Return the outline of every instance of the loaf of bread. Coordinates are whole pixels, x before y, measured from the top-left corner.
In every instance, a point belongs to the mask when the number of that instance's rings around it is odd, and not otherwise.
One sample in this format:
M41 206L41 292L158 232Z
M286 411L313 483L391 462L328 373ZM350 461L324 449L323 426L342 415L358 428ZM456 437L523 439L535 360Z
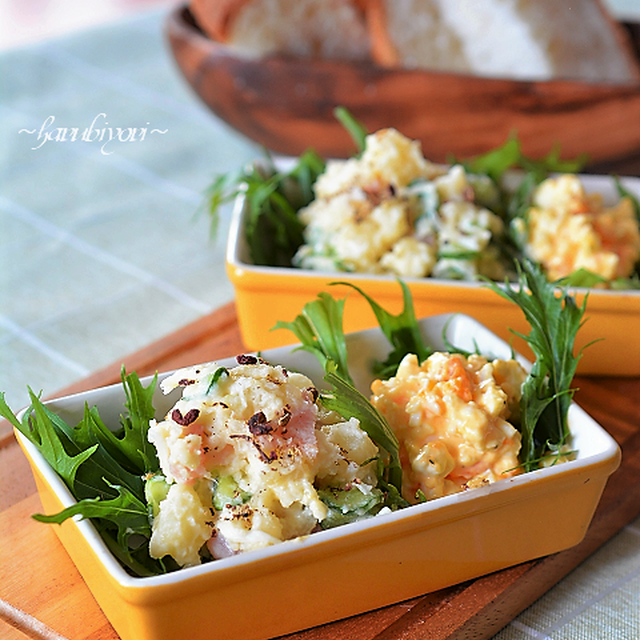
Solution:
M595 82L640 82L640 65L634 56L627 36L620 25L613 21L599 0L417 0L191 0L190 8L199 25L211 37L226 44L239 55L256 58L272 54L284 54L307 58L370 60L387 67L400 67L469 74L479 76L527 80L572 79Z
M620 25L615 23L598 0L415 0L370 0L367 9L374 61L386 66L397 66L465 73L481 76L536 80L563 78L587 81L628 82L640 79L640 72L629 42Z
M254 58L279 53L308 58L341 59L347 60L370 59L370 42L361 0L191 0L190 8L200 27L211 37L226 44L238 54Z

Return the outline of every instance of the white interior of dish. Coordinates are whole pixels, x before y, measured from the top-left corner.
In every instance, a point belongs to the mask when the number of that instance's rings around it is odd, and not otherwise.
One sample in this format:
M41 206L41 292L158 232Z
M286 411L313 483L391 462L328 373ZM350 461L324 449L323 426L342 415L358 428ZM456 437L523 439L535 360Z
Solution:
M247 213L246 201L244 195L240 194L235 202L230 225L226 254L226 260L231 265L258 273L284 275L295 277L308 275L329 277L346 276L345 272L327 272L287 267L279 267L259 266L252 264L248 245L244 233L245 217ZM619 200L613 176L581 174L580 178L587 192L602 194L605 204L612 205ZM407 282L430 283L465 289L482 287L484 283L430 278L402 278ZM394 276L358 273L348 273L349 281L389 281ZM620 181L623 187L640 199L640 177L621 177ZM603 290L592 290L591 295L620 297L621 294L640 297L640 291L636 290L617 291ZM285 170L294 163L288 158L275 163L281 170ZM517 184L518 177L517 173L512 173L508 181Z
M110 574L122 585L130 588L172 584L194 576L242 565L318 544L336 537L351 535L393 521L430 513L445 506L479 500L491 493L509 491L524 484L569 473L578 466L585 467L599 464L616 456L619 448L610 435L574 403L568 416L573 437L572 448L577 450L577 459L557 466L535 471L479 488L441 498L392 513L313 534L303 539L287 541L263 550L254 551L169 574L146 578L134 578L127 574L110 552L91 523L77 519L78 527ZM495 357L507 358L511 357L511 347L469 316L448 314L424 319L420 323L426 341L436 349L444 349L443 330L449 343L472 352L477 345L481 353ZM85 404L96 405L105 424L119 425L119 418L124 409L124 392L120 383L50 401L46 405L72 426L81 419ZM350 370L360 391L367 395L371 379L370 366L373 359L384 357L389 349L386 340L377 328L348 335ZM260 353L266 361L306 373L321 389L322 371L314 356L293 347L282 347ZM17 434L46 480L65 507L73 504L75 500L62 481L32 444ZM159 418L168 411L178 398L179 389L164 397L159 389L154 400ZM232 357L218 361L223 366L231 367L236 363ZM525 367L531 366L525 359L518 357ZM160 380L171 372L159 375ZM142 380L147 385L150 377Z

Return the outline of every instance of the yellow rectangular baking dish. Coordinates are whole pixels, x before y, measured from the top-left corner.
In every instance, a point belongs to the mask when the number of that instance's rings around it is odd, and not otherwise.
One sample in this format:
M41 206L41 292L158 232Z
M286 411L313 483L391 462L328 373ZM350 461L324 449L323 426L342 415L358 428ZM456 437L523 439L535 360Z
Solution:
M577 456L575 460L390 513L243 554L161 576L142 578L129 576L110 553L90 521L74 519L53 527L87 584L122 640L263 640L398 602L575 545L583 539L607 480L620 463L620 450L612 437L575 404L570 407L569 423ZM427 342L444 349L443 332L451 343L472 351L477 343L481 352L509 358L511 348L478 322L464 315L443 315L420 321ZM47 407L72 424L80 419L86 403L97 406L105 423L117 423L126 401L121 385L113 385L47 402ZM31 443L17 432L18 440L31 464L45 513L53 513L75 502L63 483ZM349 335L350 368L357 386L366 394L371 380L370 367L372 359L383 357L388 347L378 328ZM321 387L322 373L313 355L287 347L261 353L266 360L306 374ZM159 417L175 403L175 396L158 393L154 402ZM220 360L221 366L232 366L234 360Z
M349 297L345 307L345 331L355 331L376 326L376 320L367 302L349 287L329 285L336 281L347 281L360 287L391 313L399 313L402 309L402 292L396 280L391 276L345 273L327 273L293 268L257 266L252 264L244 237L245 199L240 194L233 212L227 244L226 262L227 274L234 287L238 318L243 339L248 348L255 350L269 349L291 343L294 338L290 332L272 329L279 320L289 321L299 314L306 303L315 298L319 291L330 291L334 297ZM578 334L577 348L589 345L578 365L578 375L640 376L640 290L615 291L595 289L580 289L575 291L578 304L588 295L586 322ZM425 278L408 278L404 280L411 290L417 317L456 312L474 317L530 359L532 354L524 341L513 336L512 330L528 333L529 328L519 308L494 293L481 283ZM614 199L614 182L610 176L580 175L586 190L600 192L606 201ZM624 186L640 199L640 178L624 178Z

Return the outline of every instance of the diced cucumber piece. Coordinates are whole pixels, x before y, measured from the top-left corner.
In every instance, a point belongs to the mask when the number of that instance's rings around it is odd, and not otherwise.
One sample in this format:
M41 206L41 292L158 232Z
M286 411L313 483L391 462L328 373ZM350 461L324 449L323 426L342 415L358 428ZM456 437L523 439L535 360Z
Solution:
M157 517L159 510L159 505L167 496L169 489L169 485L166 481L165 477L159 474L154 474L147 478L145 485L145 496L147 503L150 507L152 517Z
M319 498L328 506L328 513L325 519L321 522L321 526L325 529L344 524L367 516L375 515L384 500L383 492L378 489L374 489L369 493L363 493L356 485L346 489L331 488L318 490Z
M214 480L213 507L217 510L222 510L225 505L230 505L235 506L243 504L247 502L252 495L241 490L237 483L232 476L222 476Z

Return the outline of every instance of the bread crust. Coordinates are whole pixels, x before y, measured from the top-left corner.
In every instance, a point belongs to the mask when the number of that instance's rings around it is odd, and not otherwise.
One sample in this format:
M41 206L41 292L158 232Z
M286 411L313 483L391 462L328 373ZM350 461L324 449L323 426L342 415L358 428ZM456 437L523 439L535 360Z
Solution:
M635 50L630 37L621 24L613 18L602 0L593 0L599 9L604 21L608 24L614 35L619 48L622 54L629 66L635 82L640 82L640 61L636 55Z
M190 0L190 9L199 26L207 35L213 39L223 43L228 42L231 26L239 13L242 9L250 0Z
M374 61L382 66L389 67L399 66L401 63L398 51L393 42L388 30L386 9L383 0L369 0L366 4L366 20L370 38L371 46L371 54Z
M389 67L397 67L406 66L398 43L394 42L394 36L390 31L387 12L392 11L394 7L391 0L346 0L358 13L366 23L366 30L368 35L371 59L380 66ZM234 23L242 13L243 9L255 0L190 0L190 8L198 24L209 37L223 43L232 44ZM597 10L601 20L602 28L610 31L620 59L628 70L626 74L629 82L640 82L640 65L629 36L621 25L611 15L601 0L581 0L581 2L591 2ZM428 68L439 63L415 60L413 66ZM553 11L553 3L558 0L552 0L548 5L549 11ZM453 68L447 69L437 69L433 66L434 70L453 72ZM538 1L543 4L543 0Z

